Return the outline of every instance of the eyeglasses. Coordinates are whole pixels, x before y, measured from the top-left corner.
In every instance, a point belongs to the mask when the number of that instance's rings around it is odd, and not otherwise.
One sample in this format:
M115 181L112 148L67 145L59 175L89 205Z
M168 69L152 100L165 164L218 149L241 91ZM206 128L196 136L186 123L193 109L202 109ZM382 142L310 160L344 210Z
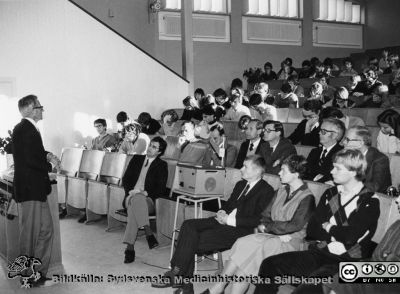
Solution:
M33 109L37 109L44 110L44 107L42 106L36 106L34 107L33 108Z
M320 132L320 134L325 135L327 133L337 133L337 131L322 129L321 127Z
M343 140L344 143L348 144L349 142L358 141L363 141L360 139L350 139L347 137L346 136Z
M267 128L263 130L268 133L274 132L277 130L273 129L269 129Z

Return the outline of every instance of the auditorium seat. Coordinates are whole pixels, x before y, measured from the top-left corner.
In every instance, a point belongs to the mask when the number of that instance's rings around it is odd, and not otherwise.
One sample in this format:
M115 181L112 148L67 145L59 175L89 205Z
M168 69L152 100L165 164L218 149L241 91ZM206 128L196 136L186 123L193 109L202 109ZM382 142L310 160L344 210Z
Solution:
M165 140L167 143L167 147L163 156L164 158L173 159L178 159L179 154L178 150L179 151L176 147L178 143L178 137L171 136L167 136L166 135Z
M296 128L298 124L299 123L281 123L283 124L284 132L284 137L287 137L291 135L289 134L293 134L292 133Z
M315 198L315 202L316 206L318 204L321 197L325 191L327 189L332 186L326 184L317 182L309 181L305 181L305 182Z
M60 203L66 203L68 193L67 186L68 176L72 177L76 176L79 170L80 165L83 152L84 149L80 148L62 148L61 159L60 170L57 174L57 179L58 201Z
M228 200L230 197L233 191L233 189L236 183L240 180L241 180L241 173L239 169L231 168L226 168L225 180L224 187L224 200Z
M400 183L400 155L394 154L386 154L389 158L390 164L390 168L392 180L392 185L396 187L399 187Z
M278 190L281 185L280 178L278 175L270 174L266 173L263 175L263 179L272 187L274 191Z
M298 155L301 155L305 157L306 159L313 148L317 148L313 146L297 145L295 145L296 150Z
M368 111L367 118L366 116L365 122L367 126L377 126L377 119L378 115L382 113L385 109L379 108L370 108L366 111Z
M107 152L104 157L101 168L99 179L99 181L92 180L88 180L88 191L86 212L87 214L87 222L98 218L100 217L95 215L106 215L108 211L110 193L109 184L120 185L125 168L127 155L126 154L112 153Z
M399 210L398 212L397 205L395 202L395 198L385 195L387 194L377 193L380 203L380 215L378 221L378 225L375 234L372 239L374 242L379 243L382 239L387 230L396 220L400 219Z
M303 120L304 119L303 114L303 109L301 108L289 108L289 112L287 122L290 123L297 123L297 124Z
M105 153L104 151L92 150L84 150L78 173L76 177L68 177L68 191L67 204L75 208L79 208L81 209L86 208L87 194L88 184L87 180L99 180L99 176L101 169L102 163Z
M361 118L365 123L367 118L368 113L367 108L351 108L350 110L349 108L348 115L351 116L355 116Z
M224 128L225 134L228 138L230 140L244 140L245 138L245 133L239 129L237 121L222 121Z
M269 87L269 89L280 89L284 81L282 80L269 80L271 81L267 81L267 83Z
M277 113L277 121L279 121L283 123L288 121L289 113L289 108L278 108L276 109Z

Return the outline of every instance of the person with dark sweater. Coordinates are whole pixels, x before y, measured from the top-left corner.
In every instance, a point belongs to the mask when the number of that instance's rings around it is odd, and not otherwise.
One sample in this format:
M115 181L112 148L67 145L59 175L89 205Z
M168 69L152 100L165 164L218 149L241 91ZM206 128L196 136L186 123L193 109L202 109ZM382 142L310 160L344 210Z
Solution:
M276 283L275 277L284 275L301 277L327 277L337 273L339 262L350 261L358 261L371 256L375 246L371 239L375 233L380 213L380 206L378 197L364 186L362 179L364 178L367 164L365 158L359 150L341 150L333 158L334 168L331 172L336 186L326 190L322 196L316 209L307 226L307 238L309 244L308 251L290 252L269 257L262 262L259 272L260 278L270 278L270 283L257 284L255 294L277 293L280 284ZM297 287L295 293L323 293L322 284L303 284L293 281L287 283Z
M367 164L366 175L364 183L366 187L375 192L386 193L387 189L391 184L391 180L390 165L388 157L377 149L371 146L372 142L371 134L368 128L363 126L356 126L348 129L343 140L344 148L347 149L356 149L362 152L366 158Z
M317 147L319 144L319 129L320 131L319 115L322 105L320 100L307 100L304 104L302 112L304 119L300 122L296 128L288 138L293 144L298 144Z
M293 145L288 139L284 138L284 131L283 126L281 122L269 120L264 122L263 127L264 128L263 139L264 140L261 144L259 153L264 159L266 163L266 173L278 175L279 171L280 171L282 162L291 154L298 154L295 148Z
M339 144L343 136L345 129L343 122L337 119L325 119L322 123L319 133L321 147L313 148L307 158L307 170L305 179L321 182L323 183L331 181L331 175L330 173L333 167L332 160L334 154L338 151L344 148Z
M146 112L143 112L139 114L137 121L142 127L142 132L147 135L153 135L157 133L160 129L161 127L160 123L156 120L152 118L150 114Z

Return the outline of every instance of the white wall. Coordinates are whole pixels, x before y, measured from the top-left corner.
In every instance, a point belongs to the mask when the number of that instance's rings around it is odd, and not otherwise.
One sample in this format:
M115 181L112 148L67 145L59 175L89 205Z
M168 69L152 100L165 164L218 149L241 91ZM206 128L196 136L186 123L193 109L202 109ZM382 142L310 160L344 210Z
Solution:
M66 0L18 0L14 1L0 1L0 77L15 78L15 94L19 98L31 93L37 95L45 108L42 134L47 149L59 154L63 146L71 146L84 143L93 132L93 119L101 116L113 122L117 113L122 110L127 111L134 119L141 111L146 111L158 118L163 109L181 106L182 97L187 95L188 87L186 82L102 25ZM6 116L8 111L4 105L0 105L0 116Z

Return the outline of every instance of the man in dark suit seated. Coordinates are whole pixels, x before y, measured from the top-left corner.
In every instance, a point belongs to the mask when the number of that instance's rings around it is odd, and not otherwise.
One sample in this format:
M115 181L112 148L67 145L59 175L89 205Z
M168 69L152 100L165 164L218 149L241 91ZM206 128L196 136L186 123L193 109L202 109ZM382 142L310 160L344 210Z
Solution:
M37 126L37 122L42 120L44 110L36 96L31 95L21 98L18 102L18 107L23 119L15 126L12 136L12 150L14 162L14 174L13 183L14 191L13 198L18 203L20 236L19 234L19 244L12 244L19 248L19 255L24 255L40 259L41 264L36 267L40 274L38 281L30 281L32 287L47 286L51 279L46 277L50 263L53 240L53 222L47 197L51 192L51 187L48 172L50 172L53 166L58 164L58 159L51 153L45 151L43 144L41 135Z
M123 202L123 207L127 209L127 224L124 236L123 243L127 244L124 263L132 263L135 259L135 254L134 245L137 235L138 229L144 227L145 233L149 248L152 249L159 245L150 228L149 221L149 214L155 213L155 202L157 198L166 194L165 192L168 174L168 167L166 162L160 159L166 150L167 144L161 137L154 137L151 141L146 155L134 155L129 164L123 177L122 182L126 195Z
M319 144L319 132L320 128L319 119L319 115L322 105L320 100L313 99L311 100L307 100L304 104L302 113L304 118L288 138L293 144L298 144L317 147Z
M278 175L281 167L281 163L291 154L298 154L295 148L289 139L284 138L284 131L282 123L278 121L268 120L263 123L263 141L260 147L260 154L264 159L266 163L266 173Z
M172 270L164 274L165 279L151 285L154 287L162 288L171 286L180 287L175 293L193 293L193 284L177 285L175 277L179 276L188 277L193 276L194 266L194 258L195 254L201 254L218 250L225 250L230 248L238 238L251 234L258 223L263 210L273 198L274 193L273 189L267 182L262 179L265 163L262 157L258 155L247 157L241 170L242 176L242 180L236 184L230 198L217 213L215 217L200 219L192 219L184 221L181 227L177 244L171 263Z
M259 154L260 144L261 140L261 135L263 127L263 123L259 120L255 119L249 120L249 122L245 131L246 139L241 145L239 151L236 161L235 168L240 169L242 168L245 158L250 155Z
M375 192L386 193L387 188L391 185L391 180L390 165L388 157L377 149L371 146L372 142L371 133L367 127L359 126L349 128L343 140L344 148L347 149L357 149L366 157L367 167L364 185L371 190L369 191Z
M323 120L319 134L321 147L313 148L307 158L307 168L306 179L323 183L331 181L331 171L333 167L332 158L335 153L343 148L339 143L341 140L345 131L344 123L340 120L331 118Z

